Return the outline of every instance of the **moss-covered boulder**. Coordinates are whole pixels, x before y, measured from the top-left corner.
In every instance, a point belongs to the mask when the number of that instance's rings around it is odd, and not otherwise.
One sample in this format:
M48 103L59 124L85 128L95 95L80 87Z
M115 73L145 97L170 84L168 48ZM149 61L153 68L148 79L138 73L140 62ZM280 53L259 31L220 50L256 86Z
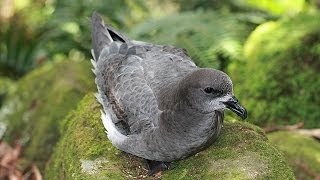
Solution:
M148 178L144 163L141 159L120 151L114 148L106 136L105 131L100 118L100 106L96 101L92 92L82 100L77 109L70 114L62 123L60 129L63 135L57 145L45 171L45 179L128 179L135 178L139 179ZM231 120L226 121L220 138L209 148L195 155L184 160L171 163L170 169L163 174L162 179L269 179L294 179L292 171L277 149L270 145L264 133L257 127L248 123Z
M59 122L67 115L69 111L76 107L78 103L88 91L94 90L93 76L91 70L91 66L89 62L81 61L66 60L66 61L47 64L40 68L35 70L17 82L16 90L9 93L0 111L0 116L1 130L5 129L4 135L4 139L10 142L14 141L16 138L20 140L24 146L24 154L27 159L33 162L37 162L40 167L44 167L44 163L48 158L60 135L58 129Z
M260 125L285 124L291 124L304 121L306 127L320 127L320 123L319 119L320 115L320 95L319 91L320 83L319 73L320 65L320 14L301 14L291 18L287 18L274 22L268 22L257 27L250 36L245 45L244 50L246 62L230 65L230 73L234 82L238 82L235 85L236 92L244 105L249 109L249 114L250 120Z
M276 132L268 135L268 137L272 143L276 145L284 154L287 160L293 168L296 178L303 180L310 179L315 179L315 177L320 177L320 143L316 140L311 137L309 137L295 133L289 132Z

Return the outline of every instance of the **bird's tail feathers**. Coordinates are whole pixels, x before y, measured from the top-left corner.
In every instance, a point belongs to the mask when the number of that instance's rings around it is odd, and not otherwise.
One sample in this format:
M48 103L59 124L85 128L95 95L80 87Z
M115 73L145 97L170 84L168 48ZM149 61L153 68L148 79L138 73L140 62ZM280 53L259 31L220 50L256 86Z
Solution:
M108 139L112 142L113 145L119 148L128 137L120 132L117 128L112 119L114 119L112 117L114 116L111 109L113 109L112 108L108 102L108 100L100 94L100 91L98 87L98 90L99 92L95 94L97 101L103 106L103 110L99 110L101 111L101 117L103 125L107 134Z
M105 24L102 18L98 13L94 12L91 19L92 23L92 43L93 49L92 54L95 61L97 61L104 47L108 47L112 42L117 41L124 43L130 42L128 41L130 40L115 30L110 26Z
M112 121L111 116L109 113L104 113L101 109L101 117L104 127L105 127L108 138L112 143L115 147L121 146L121 145L128 137L124 135L119 131L118 130L115 125Z

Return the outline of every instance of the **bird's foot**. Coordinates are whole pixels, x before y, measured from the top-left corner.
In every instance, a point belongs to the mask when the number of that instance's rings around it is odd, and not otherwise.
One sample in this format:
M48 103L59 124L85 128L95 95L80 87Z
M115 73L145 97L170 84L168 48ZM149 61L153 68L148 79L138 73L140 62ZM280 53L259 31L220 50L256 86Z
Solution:
M167 163L159 161L154 161L145 159L146 165L147 163L148 175L151 176L159 176L161 175L163 171L167 170L168 168L169 163Z

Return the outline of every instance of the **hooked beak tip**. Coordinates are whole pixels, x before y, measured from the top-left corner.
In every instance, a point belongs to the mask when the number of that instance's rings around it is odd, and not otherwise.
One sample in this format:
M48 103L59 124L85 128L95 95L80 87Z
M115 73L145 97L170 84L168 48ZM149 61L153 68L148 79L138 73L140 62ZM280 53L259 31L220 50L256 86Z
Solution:
M245 108L242 109L244 109L243 113L239 115L240 114L238 114L244 121L247 117L247 112Z
M247 118L247 111L238 101L235 97L234 95L233 97L228 100L229 101L224 102L225 106L230 110L236 114L243 119L243 120Z

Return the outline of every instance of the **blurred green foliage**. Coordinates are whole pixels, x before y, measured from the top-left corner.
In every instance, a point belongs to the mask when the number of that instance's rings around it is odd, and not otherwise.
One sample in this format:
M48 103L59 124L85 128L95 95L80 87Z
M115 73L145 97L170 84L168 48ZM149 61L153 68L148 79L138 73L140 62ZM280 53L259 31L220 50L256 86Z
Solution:
M93 11L103 12L108 18L108 22L117 27L118 26L131 25L125 21L130 19L136 22L146 17L147 11L142 0L132 1L125 0L93 1L59 0L43 0L39 1L11 0L5 0L0 3L0 66L1 74L13 78L19 78L37 66L46 61L50 61L54 59L65 59L70 51L73 49L83 53L86 57L90 56L91 39L90 32L90 23L89 18ZM139 12L146 12L137 17L131 17L132 14L136 14Z
M8 137L8 132L14 134L22 134L29 147L25 151L26 156L44 164L57 138L57 121L76 105L75 101L79 100L93 81L88 82L88 61L82 66L76 66L72 60L90 59L91 39L90 17L93 11L99 12L107 23L127 34L132 38L158 44L168 44L185 48L194 61L201 67L212 67L229 72L233 81L235 94L243 105L248 109L250 122L263 126L294 123L304 121L307 128L320 127L320 80L319 76L320 68L320 0L154 0L1 0L0 5L0 105L5 102L0 112L0 121L12 118L20 121L12 121L7 131L7 139L14 140L12 136ZM49 100L59 105L41 106L41 103ZM77 83L73 80L74 75L85 76ZM58 65L48 73L45 69L52 66L51 61ZM36 160L36 149L41 149L42 155ZM32 73L27 73L43 64L47 64ZM34 123L41 124L41 128L33 129ZM59 71L72 74L61 77ZM25 101L27 106L19 106L19 101ZM39 108L39 114L35 113L34 108ZM54 85L50 92L45 89ZM11 79L20 79L17 84ZM34 81L31 77L35 77L41 81ZM57 91L62 92L57 99ZM12 99L6 101L5 96ZM46 138L40 135L46 133ZM300 152L290 155L303 154ZM61 91L68 91L70 95ZM42 149L45 144L47 149ZM272 138L278 142L278 138ZM24 123L20 123L21 118Z
M217 10L225 12L234 12L232 13L239 12L263 12L267 13L271 15L279 16L284 15L294 15L301 12L310 11L314 11L316 10L315 6L317 2L316 0L223 0L225 1L217 0L173 0L178 3L179 3L182 11L188 11L196 9L203 9L207 10L209 9L213 10Z
M160 44L169 44L185 48L199 66L206 67L213 67L226 71L230 70L235 86L235 92L249 109L251 120L261 125L271 123L293 123L299 121L307 121L307 127L315 127L320 125L314 119L319 119L320 115L317 111L319 100L317 84L319 80L315 78L319 48L318 41L319 36L317 14L320 5L318 0L260 0L227 0L223 1L213 0L108 0L104 1L100 0L3 0L0 4L0 76L4 76L18 79L33 69L50 61L63 60L69 57L90 59L91 38L90 31L90 17L93 11L99 11L107 23L128 34L133 38ZM246 39L253 30L250 39Z
M0 109L4 101L6 96L15 89L15 82L12 80L6 77L0 77Z
M309 6L310 6L310 2L306 0L248 0L246 1L247 5L248 5L254 8L260 9L260 10L268 12L274 15L294 15L301 12L308 10Z
M320 82L319 74L320 64L320 14L301 14L290 18L285 18L279 21L273 22L268 22L259 26L250 36L244 47L245 62L234 64L230 67L234 81L237 82L235 89L240 98L250 111L250 120L261 125L272 124L290 124L304 121L307 127L320 127L320 123L319 119L320 115L320 96L319 92Z
M186 12L178 14L174 14L157 20L152 19L139 25L132 29L132 33L135 38L160 44L169 44L178 46L187 49L189 54L199 66L206 67L214 67L220 69L225 69L230 61L234 61L242 57L242 45L249 33L249 29L234 16L228 15L224 15L214 12L205 12L199 11L197 12Z
M198 1L192 0L152 0L148 1L138 0L109 0L105 1L99 0L94 1L76 0L36 0L32 1L22 0L5 0L0 3L0 21L1 25L0 32L0 74L15 78L19 78L37 66L47 61L66 58L71 50L77 50L90 59L91 38L90 33L90 17L93 11L97 11L103 14L107 22L118 29L129 32L133 29L141 29L136 38L156 31L155 22L164 28L163 37L171 31L176 31L172 35L177 37L170 41L159 41L165 43L170 43L186 47L194 58L199 59L199 64L203 66L211 66L223 68L228 65L221 63L241 58L241 49L245 36L254 26L274 17L272 16L284 12L289 12L293 14L309 9L310 3L304 0L286 1L281 3L277 1L266 1L260 2L252 0L228 0L224 1L212 0L202 0ZM187 23L189 18L201 28L190 28L193 23ZM182 28L176 28L173 23L179 23ZM162 20L151 22L164 16ZM190 11L181 15L176 13ZM189 31L182 31L183 26ZM144 24L134 28L138 23ZM162 39L153 37L154 41ZM166 25L166 19L171 21ZM245 23L250 26L244 28ZM143 23L147 19L148 23ZM198 12L203 10L207 12Z

